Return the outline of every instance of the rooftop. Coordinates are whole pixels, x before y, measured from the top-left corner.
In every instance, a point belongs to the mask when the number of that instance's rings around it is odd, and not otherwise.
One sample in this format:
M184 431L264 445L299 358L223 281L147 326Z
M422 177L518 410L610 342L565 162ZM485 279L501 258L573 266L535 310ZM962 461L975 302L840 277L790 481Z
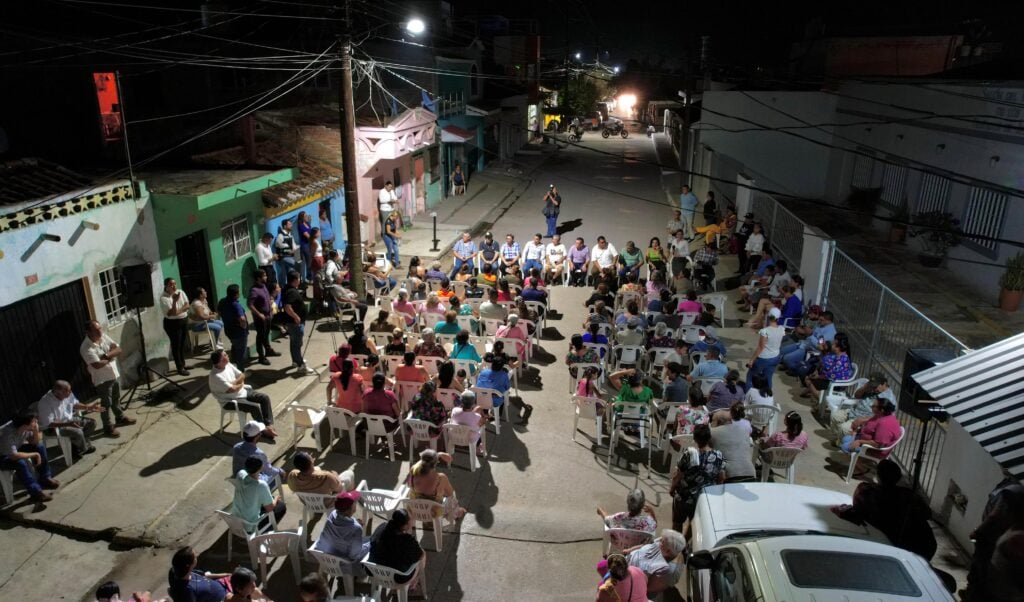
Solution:
M91 186L94 182L85 176L71 171L59 165L41 159L25 158L0 164L0 205L13 205L56 197Z
M157 194L189 196L197 197L212 193L232 186L236 186L252 180L272 174L277 169L187 169L183 170L147 172L139 176L145 181L150 191Z

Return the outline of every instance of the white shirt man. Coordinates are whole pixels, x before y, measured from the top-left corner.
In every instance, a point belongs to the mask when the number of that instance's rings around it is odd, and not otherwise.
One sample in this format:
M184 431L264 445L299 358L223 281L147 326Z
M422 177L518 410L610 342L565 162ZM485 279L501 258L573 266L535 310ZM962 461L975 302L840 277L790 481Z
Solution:
M98 411L101 405L98 401L91 404L81 404L72 391L70 384L65 381L57 381L54 385L37 403L37 411L40 430L45 431L52 428L60 428L60 434L71 439L74 456L78 457L96 450L87 440L86 421L90 425L95 423L88 419L83 419L75 415L75 411Z
M94 386L98 386L110 381L116 381L119 377L119 372L116 362L105 360L107 352L118 348L117 344L107 335L103 333L98 341L94 341L88 337L84 339L80 347L80 353L87 366L88 371ZM104 364L100 367L93 367L98 364Z
M567 250L564 244L560 243L560 236L556 234L552 237L552 241L545 246L545 254L546 260L545 264L546 270L552 277L560 275L564 267L564 263L567 256Z
M602 269L612 267L618 254L614 246L602 237L600 237L597 244L591 249L591 263Z
M378 193L378 206L382 215L387 215L394 211L397 205L397 193L395 192L393 184L389 181L385 185Z
M223 368L213 370L209 377L209 388L212 393L221 398L226 399L245 399L251 387L243 386L236 388L236 384L239 378L243 373L233 364L229 362Z
M522 264L524 275L532 268L543 269L545 254L545 248L539 236L535 236L534 239L529 242L524 246L522 254Z
M688 257L690 253L690 242L681 234L678 236L674 236L668 241L668 245L670 252L672 258L679 258Z
M136 421L125 416L120 404L119 372L115 360L121 353L120 347L108 336L103 332L98 322L90 321L87 326L87 335L80 346L80 354L87 367L90 376L100 398L102 422L106 436L113 438L120 437L111 418L112 409L117 425L132 425Z
M271 246L272 238L268 236L265 238L261 238L260 242L257 243L256 247L257 265L261 267L265 266L269 266L273 264L275 260L275 254Z

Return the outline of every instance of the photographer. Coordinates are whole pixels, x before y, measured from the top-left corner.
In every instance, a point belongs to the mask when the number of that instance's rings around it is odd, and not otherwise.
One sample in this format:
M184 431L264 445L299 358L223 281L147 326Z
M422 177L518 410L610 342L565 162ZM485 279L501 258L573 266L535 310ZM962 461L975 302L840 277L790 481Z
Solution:
M872 405L876 399L884 399L895 405L896 400L884 374L880 373L873 373L869 378L868 382L854 392L853 397L856 401L854 405L843 408L839 408L832 412L830 419L830 427L834 441L838 441L846 434L855 430L872 416Z

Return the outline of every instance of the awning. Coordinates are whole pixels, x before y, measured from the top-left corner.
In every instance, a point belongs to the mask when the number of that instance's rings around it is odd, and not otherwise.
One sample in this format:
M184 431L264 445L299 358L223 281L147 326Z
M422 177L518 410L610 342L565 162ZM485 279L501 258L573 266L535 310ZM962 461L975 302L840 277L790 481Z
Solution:
M442 128L441 135L441 143L475 143L477 135L476 129L468 130L452 125L447 125Z
M1020 334L913 375L914 380L934 399L998 462L1018 478L1024 477L1024 373L1024 334Z

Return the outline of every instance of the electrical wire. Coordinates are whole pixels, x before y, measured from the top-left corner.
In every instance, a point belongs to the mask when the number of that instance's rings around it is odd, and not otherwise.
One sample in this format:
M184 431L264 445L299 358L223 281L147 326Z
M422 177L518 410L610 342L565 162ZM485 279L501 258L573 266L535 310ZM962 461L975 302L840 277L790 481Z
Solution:
M56 0L62 3L102 6L121 8L134 8L148 10L173 12L196 13L211 15L232 15L255 16L270 18L339 22L346 21L342 18L319 17L300 15L272 13L242 13L223 10L209 9L198 9L167 7L138 4L104 2L97 0Z

